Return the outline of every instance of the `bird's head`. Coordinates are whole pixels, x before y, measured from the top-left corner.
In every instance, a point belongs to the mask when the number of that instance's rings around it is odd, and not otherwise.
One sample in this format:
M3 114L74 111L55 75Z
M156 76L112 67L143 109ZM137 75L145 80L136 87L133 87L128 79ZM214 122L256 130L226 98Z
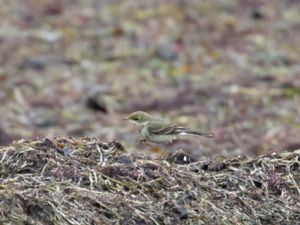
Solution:
M141 111L138 111L131 113L128 117L124 118L131 122L133 122L139 125L140 125L151 120L151 116L145 112Z

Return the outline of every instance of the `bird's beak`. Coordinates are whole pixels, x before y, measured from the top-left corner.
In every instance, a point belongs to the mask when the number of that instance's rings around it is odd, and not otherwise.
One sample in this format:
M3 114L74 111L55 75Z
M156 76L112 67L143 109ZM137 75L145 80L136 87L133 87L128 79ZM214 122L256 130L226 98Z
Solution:
M124 117L124 118L121 119L123 120L128 120L128 117Z

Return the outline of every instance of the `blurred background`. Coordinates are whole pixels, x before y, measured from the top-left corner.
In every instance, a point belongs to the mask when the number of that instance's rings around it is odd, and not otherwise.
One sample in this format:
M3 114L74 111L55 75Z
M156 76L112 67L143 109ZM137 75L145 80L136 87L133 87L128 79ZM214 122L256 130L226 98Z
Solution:
M198 157L218 154L229 155L238 153L254 156L269 152L286 150L290 151L300 148L300 0L207 0L202 1L188 0L151 1L145 0L87 0L83 1L71 0L24 0L20 1L0 0L0 145L5 145L16 139L60 135L100 137L105 141L118 138L129 150L151 151L150 147L137 144L138 134L133 126L122 120L125 115L137 110L141 110L167 117L175 122L183 124L197 130L212 131L217 136L214 140L202 138L190 138L178 143L178 147Z

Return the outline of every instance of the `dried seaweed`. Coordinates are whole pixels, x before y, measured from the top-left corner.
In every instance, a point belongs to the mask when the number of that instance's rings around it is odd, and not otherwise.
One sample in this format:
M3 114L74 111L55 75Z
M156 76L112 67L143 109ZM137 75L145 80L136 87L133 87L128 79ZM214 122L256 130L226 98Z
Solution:
M151 159L147 156L137 154L127 153L122 145L116 141L107 142L94 138L83 138L79 139L63 137L51 137L31 141L21 140L0 149L0 224L81 224L217 224L299 224L300 206L300 175L299 171L300 159L300 151L269 154L252 159L246 157L218 158L208 160L188 161L177 160L185 157L189 159L188 155L184 156L182 152L169 156L165 159Z

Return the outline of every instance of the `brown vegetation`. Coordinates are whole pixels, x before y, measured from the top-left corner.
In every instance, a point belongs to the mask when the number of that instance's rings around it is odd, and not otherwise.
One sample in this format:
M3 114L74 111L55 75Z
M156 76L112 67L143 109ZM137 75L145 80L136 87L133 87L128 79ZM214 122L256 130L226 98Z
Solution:
M0 224L28 225L33 224L39 225L70 224L86 225L107 224L215 224L276 225L280 224L291 225L299 224L300 180L299 166L300 162L300 151L268 154L254 159L242 157L206 159L196 162L183 152L176 152L164 159L151 159L143 155L127 153L123 146L118 141L104 142L98 139L86 138L81 139L62 137L35 139L34 141L23 140L16 142L9 146L0 149Z

